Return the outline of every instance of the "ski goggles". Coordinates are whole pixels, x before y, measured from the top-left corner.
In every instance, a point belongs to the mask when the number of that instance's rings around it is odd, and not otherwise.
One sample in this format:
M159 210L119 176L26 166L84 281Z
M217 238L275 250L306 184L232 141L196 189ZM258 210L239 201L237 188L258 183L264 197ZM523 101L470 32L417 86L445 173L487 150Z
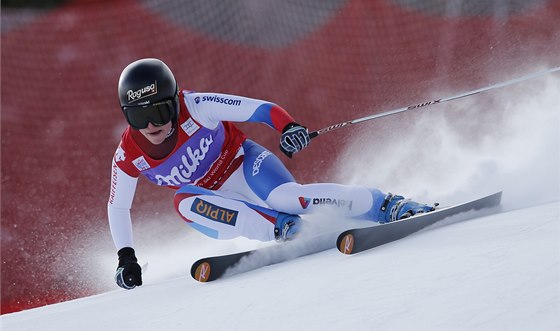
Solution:
M138 106L122 107L123 112L128 123L131 127L137 130L148 128L149 122L156 126L161 126L166 124L173 119L174 115L177 114L178 100L177 95L175 98L143 106Z

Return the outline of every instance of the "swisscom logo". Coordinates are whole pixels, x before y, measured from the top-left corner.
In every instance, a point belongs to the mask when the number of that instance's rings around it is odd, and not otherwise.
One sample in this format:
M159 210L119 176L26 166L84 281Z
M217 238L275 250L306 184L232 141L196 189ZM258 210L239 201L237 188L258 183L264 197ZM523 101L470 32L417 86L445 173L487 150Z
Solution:
M198 104L201 102L211 102L218 103L235 106L240 106L241 104L241 100L239 99L231 99L216 95L211 95L213 96L204 96L200 97L198 96L194 98L195 103Z

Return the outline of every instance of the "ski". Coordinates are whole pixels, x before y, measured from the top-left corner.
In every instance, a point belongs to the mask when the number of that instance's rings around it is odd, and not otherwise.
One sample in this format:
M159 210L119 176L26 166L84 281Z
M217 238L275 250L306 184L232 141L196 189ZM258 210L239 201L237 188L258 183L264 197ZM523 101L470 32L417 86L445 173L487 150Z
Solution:
M473 201L435 210L435 211L395 222L362 228L351 229L343 232L327 233L312 237L300 237L296 240L232 254L214 256L202 258L193 263L190 271L192 278L200 282L210 282L215 280L293 259L331 249L335 240L337 248L345 254L353 254L385 244L405 237L450 216L460 217L464 212L497 206L500 204L502 191ZM456 221L470 218L466 215Z
M333 248L333 244L337 236L340 232L326 233L311 237L300 237L296 240L247 251L240 252L232 254L208 257L200 259L193 263L191 270L191 276L196 280L200 282L210 282L225 277L257 269L262 267L280 263L292 259L324 251Z
M454 221L460 221L472 218L465 212L498 206L501 201L502 191L471 201L444 208L438 209L434 211L393 222L361 228L351 229L343 232L338 236L336 244L339 251L345 254L354 254L386 244L403 238L419 231L424 228L449 217L454 216Z

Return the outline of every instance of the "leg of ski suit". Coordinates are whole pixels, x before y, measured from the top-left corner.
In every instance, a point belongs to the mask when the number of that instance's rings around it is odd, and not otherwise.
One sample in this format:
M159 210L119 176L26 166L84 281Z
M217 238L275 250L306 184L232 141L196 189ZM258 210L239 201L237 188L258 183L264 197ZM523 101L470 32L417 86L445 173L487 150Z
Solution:
M292 175L274 154L249 139L241 146L244 159L242 164L218 190L210 190L194 186L184 186L177 191L175 198L175 205L179 214L196 229L211 237L219 239L230 239L240 236L263 241L274 240L274 228L279 212L298 215L325 210L338 212L342 215L365 218L365 214L373 208L379 208L386 195L377 190L370 190L364 187L325 183L304 185L296 183Z

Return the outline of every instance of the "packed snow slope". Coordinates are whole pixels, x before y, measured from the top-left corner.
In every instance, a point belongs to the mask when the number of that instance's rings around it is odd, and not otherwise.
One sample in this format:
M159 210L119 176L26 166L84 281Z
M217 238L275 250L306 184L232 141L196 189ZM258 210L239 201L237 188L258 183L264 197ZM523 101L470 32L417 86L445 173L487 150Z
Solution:
M335 249L227 278L213 283L201 284L185 276L158 282L151 281L148 272L145 285L132 291L118 290L90 297L2 316L3 330L127 330L433 330L558 330L560 326L559 223L560 218L559 201L543 205L501 213L424 231L400 241L354 256L344 256Z
M499 190L504 190L501 212L489 215L472 214L473 219L457 223L451 219L407 238L354 256L346 256L333 249L205 284L198 283L188 276L190 264L200 257L269 245L242 239L218 242L191 231L185 223L164 219L135 229L136 248L144 271L144 285L131 291L118 289L111 279L116 266L115 250L103 238L89 248L94 254L74 259L77 264L91 266L87 274L58 275L80 282L84 279L96 279L104 293L94 296L1 316L2 330L187 330L547 330L560 330L560 108L560 85L557 74L508 88L444 105L433 106L427 111L399 115L357 126L354 138L346 143L345 153L334 158L333 178L344 183L359 183L406 195L422 201L438 201L444 204L452 204ZM352 224L334 216L308 216L310 232L344 227Z

